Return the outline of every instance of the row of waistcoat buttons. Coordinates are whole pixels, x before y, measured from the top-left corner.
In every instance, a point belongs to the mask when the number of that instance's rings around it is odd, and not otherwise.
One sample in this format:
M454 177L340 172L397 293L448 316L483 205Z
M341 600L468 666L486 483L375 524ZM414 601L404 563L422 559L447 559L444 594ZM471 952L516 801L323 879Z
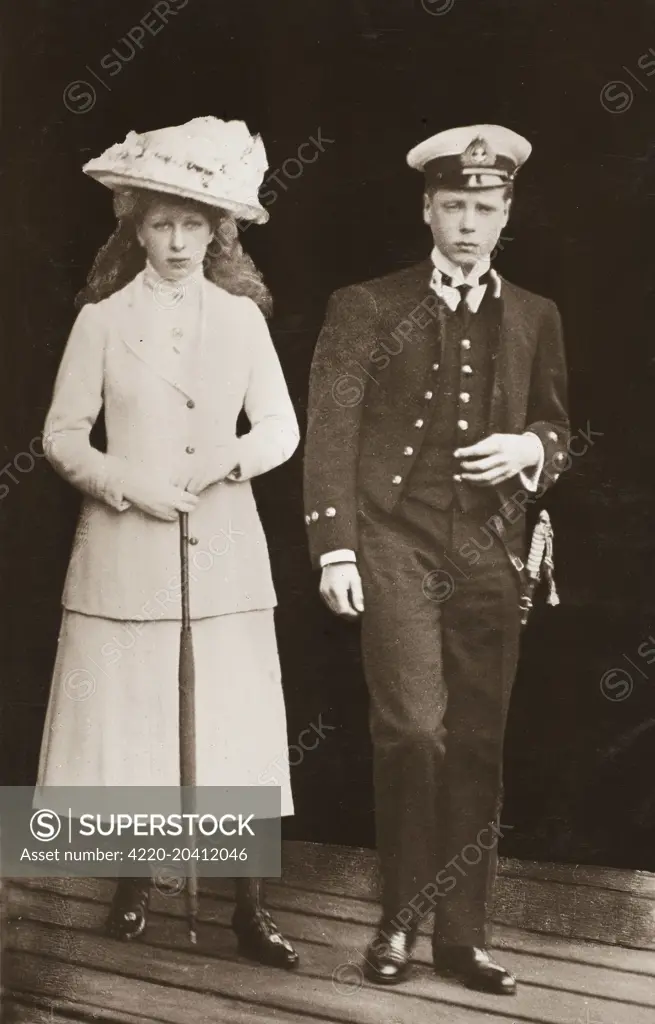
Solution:
M462 404L469 404L471 396L469 392L463 391L459 395L459 399ZM463 431L467 431L469 424L465 419L460 419L457 424L458 428ZM469 350L471 346L471 343L469 339L463 339L461 342L461 348L464 350ZM467 364L462 367L462 373L468 375L472 374L472 367Z
M469 404L471 397L470 392L462 391L459 395L459 399L462 404ZM474 373L472 368L468 363L461 366L461 373L465 376L470 376ZM463 432L467 431L469 426L468 420L460 419L457 423L458 429ZM468 351L471 347L471 343L469 339L463 339L461 342L461 350ZM453 475L454 482L462 482L462 475L458 473Z
M410 445L406 445L403 450L403 456L410 457L414 454L414 448ZM402 475L397 474L392 477L392 484L396 486L400 485L403 479ZM424 419L419 417L414 423L414 428L419 430L423 428L425 422ZM424 394L424 400L429 402L433 399L434 395L432 390L428 389ZM434 372L438 372L440 363L436 362L432 364L432 369Z

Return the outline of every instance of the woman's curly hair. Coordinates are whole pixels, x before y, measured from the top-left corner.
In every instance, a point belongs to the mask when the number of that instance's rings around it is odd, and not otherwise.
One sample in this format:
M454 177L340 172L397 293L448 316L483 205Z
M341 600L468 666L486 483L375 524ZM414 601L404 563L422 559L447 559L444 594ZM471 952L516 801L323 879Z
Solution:
M77 309L88 303L97 303L122 288L145 267L146 255L137 238L137 230L147 211L154 202L173 201L187 205L207 217L213 232L213 238L207 249L203 267L205 277L232 294L246 296L252 299L267 317L272 313L272 299L260 273L249 255L244 252L238 237L238 228L235 216L222 209L189 199L182 199L151 190L134 188L114 195L114 209L119 223L108 240L98 251L85 286L76 297L75 304Z

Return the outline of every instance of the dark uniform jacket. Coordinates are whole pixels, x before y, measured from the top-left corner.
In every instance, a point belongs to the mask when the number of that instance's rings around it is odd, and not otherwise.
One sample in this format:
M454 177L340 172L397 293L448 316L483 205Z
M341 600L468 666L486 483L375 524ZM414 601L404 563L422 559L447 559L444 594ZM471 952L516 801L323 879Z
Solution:
M336 291L331 297L312 363L305 451L305 515L313 564L318 565L321 554L337 549L358 550L358 522L368 504L391 513L403 495L432 416L440 413L433 405L436 395L434 368L439 358L443 322L442 305L430 287L432 263L428 260L395 273ZM540 495L559 475L567 456L569 429L566 407L566 371L560 317L554 302L502 280L500 298L502 303L499 333L494 358L487 434L534 432L544 445L545 461L537 491ZM522 489L518 476L496 488L499 509Z

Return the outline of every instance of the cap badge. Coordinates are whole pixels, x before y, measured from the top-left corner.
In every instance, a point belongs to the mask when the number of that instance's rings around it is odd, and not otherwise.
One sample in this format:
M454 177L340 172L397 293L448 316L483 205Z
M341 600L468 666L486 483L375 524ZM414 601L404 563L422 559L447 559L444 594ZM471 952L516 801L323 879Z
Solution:
M472 141L464 152L461 157L461 161L464 166L472 164L478 166L494 166L496 158L494 153L483 138L477 137Z

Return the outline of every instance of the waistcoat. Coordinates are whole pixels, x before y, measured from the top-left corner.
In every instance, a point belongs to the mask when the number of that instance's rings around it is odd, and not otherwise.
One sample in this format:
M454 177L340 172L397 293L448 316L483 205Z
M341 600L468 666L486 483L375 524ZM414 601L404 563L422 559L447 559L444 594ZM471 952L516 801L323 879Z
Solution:
M454 502L463 510L489 503L491 489L457 480L459 461L454 459L452 454L455 449L476 443L488 434L490 399L493 383L494 357L498 347L502 301L494 297L492 288L488 286L477 313L467 311L463 317L459 309L453 312L441 301L440 332L440 352L435 352L435 360L439 361L438 379L431 418L421 450L414 465L404 496L423 502L437 509L448 509Z

